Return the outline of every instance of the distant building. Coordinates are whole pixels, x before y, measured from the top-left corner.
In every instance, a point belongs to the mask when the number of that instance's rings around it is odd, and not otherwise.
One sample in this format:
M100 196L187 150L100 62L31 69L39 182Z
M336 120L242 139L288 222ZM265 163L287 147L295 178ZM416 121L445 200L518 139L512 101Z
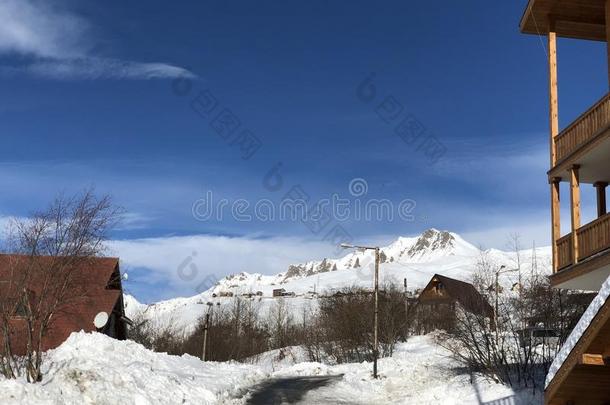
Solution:
M281 297L285 293L285 289L281 288L279 289L273 289L273 294L272 292L273 297Z
M426 286L421 292L416 302L416 318L420 324L416 325L420 332L426 333L436 329L440 329L451 330L455 324L456 306L459 305L465 311L493 319L493 309L487 301L476 289L472 284L437 274L435 274Z

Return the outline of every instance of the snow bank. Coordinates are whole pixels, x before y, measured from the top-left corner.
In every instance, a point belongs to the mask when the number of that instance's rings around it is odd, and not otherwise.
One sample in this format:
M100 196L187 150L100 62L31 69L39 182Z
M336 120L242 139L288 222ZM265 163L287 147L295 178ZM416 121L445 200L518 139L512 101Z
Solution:
M398 345L392 358L381 358L378 365L380 378L376 380L372 378L372 364L368 362L356 364L345 364L330 366L317 363L301 363L276 371L272 376L277 378L299 376L343 375L342 379L337 382L310 392L302 399L304 404L317 404L336 403L339 398L340 403L359 404L410 404L429 405L443 404L447 405L476 404L508 398L512 398L512 403L526 403L512 389L479 376L475 378L475 384L470 383L471 376L460 368L460 364L453 359L448 351L435 344L430 336L417 336L409 338L408 342Z
M379 360L380 379L374 380L371 375L372 365L368 362L336 365L332 366L304 361L306 357L303 348L291 347L280 350L271 351L251 359L249 364L235 363L203 362L191 356L174 356L152 352L131 341L117 341L100 334L72 333L68 340L58 348L47 353L44 382L37 384L29 384L22 380L0 380L0 403L5 404L132 404L137 405L160 404L244 404L258 384L267 379L333 375L343 375L330 384L307 392L301 403L312 404L345 403L356 404L475 404L511 398L506 403L526 403L509 388L480 377L475 377L475 384L471 384L471 376L460 368L460 364L451 358L449 352L435 344L431 336L415 337L397 346L394 357ZM540 403L540 398L530 403Z
M590 324L606 301L610 295L610 277L608 277L602 286L598 294L589 306L579 321L554 359L554 360L549 369L546 379L545 388L548 386L555 376Z
M41 384L29 384L22 380L0 380L1 404L134 404L138 405L186 403L213 404L230 397L238 388L254 384L266 377L265 373L251 366L233 362L227 363L203 362L189 355L177 356L151 352L140 345L130 341L117 341L99 333L74 333L58 348L48 352L45 361L45 377Z

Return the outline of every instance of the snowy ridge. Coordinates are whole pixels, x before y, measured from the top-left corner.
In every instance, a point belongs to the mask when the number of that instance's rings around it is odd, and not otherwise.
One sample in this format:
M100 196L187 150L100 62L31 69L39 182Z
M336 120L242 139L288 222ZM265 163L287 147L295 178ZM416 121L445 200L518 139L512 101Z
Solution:
M602 286L598 294L591 303L555 357L549 369L549 371L546 377L545 388L546 389L553 379L590 324L606 301L610 295L610 277L608 277Z
M163 326L174 326L189 330L204 313L208 302L222 305L230 303L232 299L225 295L242 296L251 296L263 316L276 300L272 298L273 290L282 288L287 292L294 293L295 297L285 300L289 308L299 313L307 306L315 306L317 295L326 295L347 287L371 288L374 270L374 253L370 251L349 251L341 258L330 258L291 265L285 272L274 275L265 275L242 272L224 278L207 291L192 297L172 299L149 305L140 304L132 297L126 295L126 309L129 317L140 315ZM454 233L431 229L415 237L400 237L381 249L380 285L391 283L401 286L406 277L409 291L415 291L424 287L434 273L469 282L482 251ZM489 258L499 265L503 264L510 268L516 267L516 253L491 249L486 252ZM550 247L536 249L539 271L550 271ZM532 249L520 251L522 272L528 275L532 267ZM501 280L509 287L516 281L517 273L504 274Z

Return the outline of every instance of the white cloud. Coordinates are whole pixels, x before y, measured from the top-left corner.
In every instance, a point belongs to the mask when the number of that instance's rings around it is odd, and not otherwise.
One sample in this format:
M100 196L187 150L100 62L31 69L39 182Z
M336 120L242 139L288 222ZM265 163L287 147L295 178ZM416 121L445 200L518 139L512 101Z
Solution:
M15 53L39 57L60 58L70 58L85 55L86 47L81 38L87 33L88 25L84 20L74 15L67 13L63 13L53 8L47 2L27 0L0 0L0 52L7 53Z
M0 0L0 54L19 55L33 60L21 65L2 68L3 74L26 73L39 77L64 80L69 79L143 79L183 77L195 77L185 69L165 63L147 63L98 57L92 54L93 45L90 25L86 20L72 13L54 7L47 2L32 0Z
M510 235L515 234L519 235L524 249L530 248L534 242L537 247L550 246L550 213L545 212L533 218L514 218L510 223L500 220L495 223L491 220L485 228L469 230L460 234L463 238L476 246L487 248L494 248L506 250Z
M198 287L210 274L219 279L229 274L245 271L252 273L274 274L286 271L289 265L310 260L336 256L335 247L326 242L306 240L298 238L278 237L263 239L252 237L233 237L202 235L166 237L110 241L108 254L120 257L123 271L129 272L130 268L144 268L148 270L149 282L166 282L178 291L182 291L184 295L194 295ZM196 273L193 277L183 277L192 270L187 268L182 274L177 270L186 263L195 265Z
M187 70L182 68L162 63L144 63L102 58L80 58L76 59L59 60L49 59L35 62L26 67L26 71L31 74L39 77L63 80L70 79L84 79L86 80L107 78L112 79L162 79L180 77L186 77L193 78L195 76Z

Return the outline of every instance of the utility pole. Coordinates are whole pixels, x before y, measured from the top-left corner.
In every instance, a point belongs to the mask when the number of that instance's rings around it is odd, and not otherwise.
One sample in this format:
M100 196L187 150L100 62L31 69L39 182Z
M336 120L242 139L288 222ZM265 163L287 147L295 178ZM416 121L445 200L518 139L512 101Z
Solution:
M497 347L499 341L498 328L498 321L499 299L499 276L500 272L504 267L505 266L501 266L500 270L498 270L495 274L495 288L494 286L495 294L494 320L495 334L496 345Z
M495 334L496 342L497 346L499 341L498 324L499 299L499 275L510 272L520 272L520 266L519 268L507 270L505 265L502 265L495 273L495 284L494 288L495 292L495 297L494 320Z
M374 354L374 362L373 375L375 379L378 378L377 368L378 354L379 354L378 347L378 288L379 270L380 254L379 247L375 247L375 264L374 287Z
M378 293L380 255L380 248L378 247L359 246L346 244L341 244L341 248L354 248L363 251L370 250L374 250L375 254L374 288L374 314L373 337L374 340L373 345L373 375L376 380L378 378L377 365L379 352L378 347Z
M212 301L207 303L208 308L208 312L206 313L204 325L204 333L202 347L202 355L201 357L202 361L206 361L207 343L207 338L209 326L210 316L210 312L213 311L213 305Z
M202 361L206 361L206 353L207 339L209 324L209 313L207 313L205 319L204 328L204 332L202 350Z
M407 282L407 278L404 278L403 282L404 288L405 311L405 321L407 326L409 321L408 316L409 305L408 304L408 290L407 286L408 286Z

